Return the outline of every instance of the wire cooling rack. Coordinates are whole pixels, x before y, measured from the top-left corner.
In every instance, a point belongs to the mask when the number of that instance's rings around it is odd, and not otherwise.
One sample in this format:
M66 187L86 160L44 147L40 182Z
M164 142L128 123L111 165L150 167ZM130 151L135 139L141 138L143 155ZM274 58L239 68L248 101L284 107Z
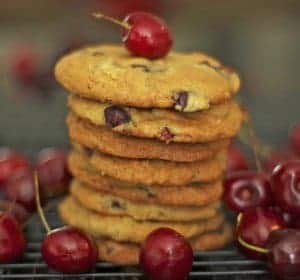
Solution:
M40 248L42 239L45 234L44 230L37 216L33 216L28 225L26 231L28 242L28 248L22 260L17 263L5 264L0 264L0 279L79 279L83 280L102 279L109 279L113 280L128 279L135 280L144 278L142 274L137 267L124 267L107 263L99 262L91 272L86 274L68 275L58 273L49 269L43 261L41 257ZM190 275L190 279L211 280L250 280L254 279L261 280L270 280L272 279L268 273L264 262L257 261L246 259L234 249L230 248L222 250L209 252L200 252L195 254L195 258L192 271ZM51 208L46 211L47 218L53 229L54 228L61 226L59 219L55 210L55 204Z

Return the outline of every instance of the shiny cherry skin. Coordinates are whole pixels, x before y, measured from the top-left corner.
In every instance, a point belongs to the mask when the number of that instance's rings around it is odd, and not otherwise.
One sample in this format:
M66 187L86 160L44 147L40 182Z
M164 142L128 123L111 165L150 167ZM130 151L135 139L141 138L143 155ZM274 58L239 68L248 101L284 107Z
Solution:
M294 152L300 155L300 122L294 126L290 132L289 139L290 137L290 145Z
M22 225L23 224L27 221L30 216L30 213L20 204L19 203L6 200L0 200L0 213L5 213L9 214L15 218L18 222L18 223Z
M50 197L64 193L68 188L69 183L71 178L67 165L67 153L61 149L53 148L47 148L40 151L37 160L36 167L38 174L40 189L44 196L45 197Z
M152 14L144 12L135 12L128 15L124 20L125 23L129 24L130 28L124 30L123 41L126 47L133 55L147 58L151 59L155 59L163 57L169 52L172 46L173 42L172 36L170 31L166 23L160 18Z
M25 250L26 246L26 242L22 231L16 219L12 216L6 213L1 213L0 216L0 263L9 263L17 261L23 254Z
M238 238L240 238L247 243L258 247L265 248L270 233L275 230L286 228L286 224L282 216L271 209L258 207L257 208L253 208L246 211L241 215L237 225L237 229L236 233ZM265 255L249 249L238 243L240 249L247 255L253 258L261 258Z
M277 205L283 210L291 214L300 215L300 160L293 160L281 164L275 167L271 177L272 190L274 199Z
M0 148L0 186L3 186L11 175L19 169L22 168L31 166L30 165L30 163L28 159L24 156L8 148L4 147Z
M229 147L228 152L226 169L227 168L227 173L231 172L243 170L247 170L249 169L249 165L247 160L243 153L242 152L236 145L232 144Z
M264 170L270 174L271 174L275 167L280 164L284 163L291 160L297 159L297 156L292 151L288 150L281 150L277 151L274 151L272 152L264 158L263 163Z
M185 280L192 268L193 258L193 252L191 246L182 236L172 229L166 228L159 228L148 235L141 248L139 259L140 265L146 276L151 280Z
M33 173L33 169L24 168L20 169L11 176L7 182L5 186L5 197L11 201L15 201L19 203L23 206L30 212L36 211L35 191L34 186Z
M273 274L277 279L288 280L298 280L300 273L300 230L286 229L272 232L269 237L267 244L267 248L269 249L268 258L268 264L270 269Z
M92 239L91 239L80 230L70 226L66 226L49 232L43 241L41 250L43 258L49 267L57 271L64 273L83 273L87 272L94 267L97 261L98 254L98 250L96 245Z
M272 198L271 185L269 179L266 174L252 171L241 171L237 172L234 172L227 175L224 182L224 189L223 200L227 207L231 210L237 213L242 212L250 208L253 208L259 206L271 206L273 202Z

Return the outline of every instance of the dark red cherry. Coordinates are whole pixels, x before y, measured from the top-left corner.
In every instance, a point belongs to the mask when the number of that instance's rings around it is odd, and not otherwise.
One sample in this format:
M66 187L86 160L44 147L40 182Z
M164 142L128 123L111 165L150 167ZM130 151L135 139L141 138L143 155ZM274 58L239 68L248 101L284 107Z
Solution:
M68 188L69 183L71 178L67 165L67 153L61 149L53 148L46 148L41 151L38 156L36 166L38 174L39 182L40 186L40 190L44 197L49 197L64 193Z
M290 133L290 144L293 150L299 155L300 155L300 122L293 127Z
M279 165L275 168L272 174L271 178L272 190L274 199L276 203L280 208L286 212L293 214L300 215L300 160L292 160Z
M287 161L297 159L297 156L292 151L288 150L281 150L277 151L274 151L269 154L264 160L263 162L263 166L265 171L271 174L273 170L277 165L287 162Z
M240 219L238 222L236 232L238 240L241 239L245 242L251 245L263 248L266 248L266 244L270 233L275 230L286 228L286 225L284 221L282 216L271 209L266 208L257 207L248 210L241 214ZM239 241L239 248L247 255L253 258L261 258L265 256L258 252L252 250L244 246Z
M247 160L243 153L242 152L236 145L232 144L229 147L227 161L227 172L232 172L236 171L245 170L249 169L249 165Z
M0 263L8 263L17 261L23 254L25 250L26 246L26 242L22 231L17 221L14 217L10 215L5 213L1 213L0 216Z
M153 59L164 57L170 50L172 46L173 42L172 36L170 31L166 23L160 18L152 14L143 12L135 12L130 14L124 19L124 23L128 24L129 28L124 30L123 41L128 50L134 55L148 58Z
M24 156L8 148L4 147L0 149L0 186L3 186L11 175L19 169L22 168L31 166L30 165L30 163L28 159Z
M268 257L268 264L271 271L276 278L284 280L298 280L300 273L300 230L285 229L272 232L269 237L267 244L269 250Z
M42 252L43 258L47 265L53 269L63 273L81 273L88 272L96 263L98 255L97 247L93 241L82 232L80 230L70 226L60 228L49 232L43 241L42 246Z
M160 228L149 234L141 248L139 260L140 265L145 274L151 280L182 280L187 279L188 275L192 268L193 258L193 252L191 246L182 236L172 229L166 228Z
M20 204L16 202L5 200L0 200L0 213L6 213L14 217L18 222L18 223L22 225L23 224L27 221L30 215L30 213Z
M271 185L268 177L264 173L260 173L252 171L241 171L237 172L234 172L227 175L224 182L224 190L223 199L227 207L231 210L238 213L243 212L248 209L259 206L269 206L273 204L272 198Z
M11 176L7 182L5 186L5 197L11 201L15 201L19 203L23 206L30 212L35 211L36 207L35 197L35 193L33 177L33 170L26 168L22 168L24 169L20 169Z

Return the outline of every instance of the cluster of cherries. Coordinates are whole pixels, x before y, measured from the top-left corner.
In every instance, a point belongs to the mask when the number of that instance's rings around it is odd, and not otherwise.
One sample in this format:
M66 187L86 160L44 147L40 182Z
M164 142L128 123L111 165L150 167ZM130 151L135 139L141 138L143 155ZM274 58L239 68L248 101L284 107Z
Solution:
M300 123L292 129L290 136L290 147L287 151L275 152L270 154L264 162L264 166L263 171L256 172L248 170L248 166L247 161L241 152L235 146L231 147L229 154L229 168L224 185L224 201L228 208L238 214L236 230L237 245L247 256L260 259L267 259L271 270L273 274L281 279L298 279L300 271Z

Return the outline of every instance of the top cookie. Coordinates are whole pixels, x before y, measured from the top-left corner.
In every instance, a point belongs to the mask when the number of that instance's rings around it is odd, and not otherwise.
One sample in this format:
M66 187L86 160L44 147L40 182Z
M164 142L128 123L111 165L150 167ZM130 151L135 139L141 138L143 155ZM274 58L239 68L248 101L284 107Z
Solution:
M186 53L171 52L166 58L155 60L149 60L144 58L131 56L122 46L102 45L82 49L74 52L62 58L56 65L55 74L58 81L69 91L85 97L109 103L136 107L151 108L173 108L179 111L194 112L209 108L211 104L217 104L229 99L239 90L240 80L237 74L230 68L223 66L216 60L202 53Z

